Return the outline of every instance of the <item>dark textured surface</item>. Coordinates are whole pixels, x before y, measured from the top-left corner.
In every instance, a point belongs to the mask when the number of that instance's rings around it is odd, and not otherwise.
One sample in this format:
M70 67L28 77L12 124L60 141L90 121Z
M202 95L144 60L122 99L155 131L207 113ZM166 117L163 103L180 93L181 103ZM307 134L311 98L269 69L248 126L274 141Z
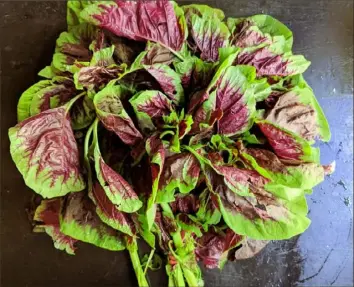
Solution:
M206 286L270 287L275 286L353 286L353 263L352 198L353 188L353 0L233 0L221 1L202 1L222 9L230 16L242 16L260 13L270 14L284 22L293 30L295 37L294 52L304 54L313 63L305 75L316 94L329 120L332 130L332 141L321 145L323 163L328 163L335 159L337 163L337 172L315 189L309 200L311 227L300 237L289 241L273 242L255 258L235 263L228 263L223 271L205 269L204 276ZM51 239L43 234L33 234L28 223L25 207L31 196L31 192L24 184L21 176L10 159L7 129L16 123L16 104L21 93L37 80L36 73L50 62L56 38L65 27L65 2L0 2L1 30L0 34L1 48L1 150L1 287L41 287L52 286L68 287L135 286L135 278L126 252L115 253L102 250L81 243L76 256L70 256L55 249L52 245ZM163 271L151 274L152 286L166 286L167 282Z

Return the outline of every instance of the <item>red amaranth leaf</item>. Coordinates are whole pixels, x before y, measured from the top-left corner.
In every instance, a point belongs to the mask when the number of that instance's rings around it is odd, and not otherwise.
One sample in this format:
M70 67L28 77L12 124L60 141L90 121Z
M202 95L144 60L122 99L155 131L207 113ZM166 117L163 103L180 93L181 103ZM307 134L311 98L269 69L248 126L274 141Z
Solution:
M197 247L195 251L197 256L198 260L202 261L206 268L222 268L224 262L227 258L228 251L236 247L240 243L243 238L244 237L235 233L229 228L225 230L217 232L212 227L207 233L203 234L203 236L197 240Z
M318 149L312 148L308 142L302 138L289 131L282 129L271 123L266 121L261 121L256 123L262 132L266 137L269 143L273 149L276 155L282 160L286 162L292 163L311 162L318 162L319 158Z
M173 106L171 100L168 99L168 97L159 91L150 90L138 93L133 97L129 101L133 107L138 120L139 126L141 130L146 132L150 132L156 129L156 125L162 125L162 116L170 114L173 110Z
M99 182L95 181L92 188L92 192L89 193L90 198L93 200L96 205L96 211L101 220L111 227L131 236L133 236L136 232L134 224L130 217L130 215L125 213L118 210L117 206L113 204L107 196L105 191L99 183Z
M70 192L83 190L85 186L81 173L77 144L72 130L67 106L63 106L58 108L48 110L25 120L9 130L9 135L11 143L10 148L12 157L17 167L23 176L27 185L35 191L45 197L50 198L64 195Z
M199 208L199 199L193 194L188 194L186 195L178 195L175 197L175 201L170 203L171 208L174 214L179 213L193 214L197 212Z
M65 250L69 254L74 254L76 249L75 244L78 241L60 232L60 222L59 218L61 210L62 204L62 198L53 198L55 199L42 200L40 204L37 208L34 215L33 219L36 223L35 231L43 229L50 236L51 236L54 243L55 248L61 250Z
M173 3L169 1L122 1L118 0L115 2L99 3L87 7L80 15L87 21L106 29L119 36L123 36L136 41L152 41L157 42L175 51L181 50L184 40L184 28L176 15Z
M129 92L120 86L108 86L95 95L94 102L98 117L105 127L109 130L117 134L124 143L128 145L134 145L141 141L143 137L139 131L135 126L132 120L124 108L121 99L125 97Z
M120 211L131 213L137 211L142 205L142 203L133 189L130 185L121 175L116 172L105 163L96 148L95 151L95 165L97 176L109 199L113 204L115 204Z

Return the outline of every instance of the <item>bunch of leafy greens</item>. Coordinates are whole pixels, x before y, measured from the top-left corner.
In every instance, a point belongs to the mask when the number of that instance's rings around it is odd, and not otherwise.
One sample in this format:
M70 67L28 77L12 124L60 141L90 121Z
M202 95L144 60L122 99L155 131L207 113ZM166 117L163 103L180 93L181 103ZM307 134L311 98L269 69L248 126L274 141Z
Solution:
M305 196L334 169L334 165L322 166L319 162L319 150L312 146L316 139L330 140L329 126L312 90L301 75L311 64L302 56L292 54L293 33L276 19L266 15L225 19L223 11L203 5L179 6L171 1L118 1L69 1L67 7L68 31L61 33L57 41L52 63L38 73L43 78L23 93L18 104L18 124L9 130L12 157L26 184L43 198L34 213L35 231L45 232L52 237L55 247L73 255L78 241L86 242L113 251L128 249L139 286L148 286L146 271L162 264L154 252L163 253L170 286L204 286L197 260L209 268L222 268L227 260L248 258L261 250L269 240L287 239L305 231L310 224ZM139 259L137 238L145 240L152 249L150 256Z

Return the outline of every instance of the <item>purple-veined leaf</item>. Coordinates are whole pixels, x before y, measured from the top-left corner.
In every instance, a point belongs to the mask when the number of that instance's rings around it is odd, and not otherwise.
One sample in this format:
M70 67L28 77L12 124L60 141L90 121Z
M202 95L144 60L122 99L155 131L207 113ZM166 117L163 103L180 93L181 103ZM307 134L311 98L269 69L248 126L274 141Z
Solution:
M288 90L278 94L273 101L274 103L270 109L266 110L265 120L273 123L283 128L291 131L305 139L311 141L317 138L320 138L325 141L329 141L331 136L331 135L328 123L322 110L318 103L314 94L310 87L309 87L305 81L302 85L296 86ZM301 77L300 81L304 81L302 77Z
M17 108L18 123L30 117L38 114L43 111L63 105L76 96L77 92L74 85L73 81L68 78L62 77L56 77L51 80L43 80L38 82L26 90L21 96L19 100Z
M125 243L120 233L104 223L101 220L95 211L95 205L87 196L86 192L79 192L77 193L73 193L67 196L60 220L60 231L66 235L78 240L92 244L104 249L107 249L113 251L125 250Z
M192 214L196 213L199 209L200 204L199 202L199 198L193 194L177 194L175 197L175 201L171 202L170 206L173 212L173 214L180 213Z
M92 189L89 193L89 196L96 205L96 210L97 214L103 222L115 229L130 236L134 236L136 232L135 228L134 223L131 219L129 214L122 212L111 202L102 186L96 180L93 184Z
M23 176L26 184L36 192L46 198L50 198L64 195L68 193L83 190L85 185L81 172L78 153L78 149L71 126L69 114L70 107L77 98L70 101L67 105L45 111L23 121L14 127L9 129L10 147L10 151L13 159L18 169Z
M79 68L76 66L76 62L89 62L92 56L92 52L90 48L91 43L97 38L98 29L93 26L87 23L83 23L72 28L69 32L62 32L56 42L55 54L54 54L52 63L52 67L62 72L67 72L74 73Z
M284 162L296 164L307 162L312 162L319 163L319 152L318 148L313 148L307 141L295 134L285 129L283 129L269 122L265 121L258 121L257 125L265 136L278 158Z
M97 114L100 120L107 129L117 134L124 143L128 145L132 145L137 144L141 139L142 141L142 136L138 129L135 126L132 120L125 110L121 101L129 91L120 86L108 86L95 95L94 102Z
M80 63L77 64L78 70L74 75L74 79L76 88L81 90L84 88L95 91L102 88L106 85L112 80L117 78L119 73L123 72L125 69L125 64L118 66L115 62L113 58L115 48L112 44L112 46L105 48L99 50L93 53L92 58L89 64L85 63L84 64ZM81 65L79 68L79 64Z
M158 236L159 242L159 244L162 250L167 253L169 250L169 243L171 239L171 234L177 231L177 227L174 218L172 218L167 214L157 210L154 222L155 224L154 228Z
M117 35L129 38L138 41L151 41L159 43L168 48L174 51L181 51L186 32L183 13L177 16L174 8L181 9L177 7L170 1L118 1L116 3L112 1L102 2L86 7L79 15L86 20L100 27L108 30Z
M287 165L280 160L274 153L268 150L257 148L241 148L241 156L244 160L248 164L259 173L277 183L294 188L299 188L306 191L311 189L324 180L324 176L327 174L326 167L316 163L305 163L297 165ZM335 171L332 169L331 173Z
M165 159L164 166L163 170L160 177L157 198L157 202L169 202L174 201L174 194L177 190L181 193L188 193L196 187L199 178L200 168L198 160L190 153L181 153L170 156Z
M171 100L177 104L183 104L184 100L184 92L179 75L172 69L168 65L164 64L155 64L150 66L144 66L147 71L156 79L165 95L167 95Z
M230 44L238 46L244 48L262 45L268 45L272 43L277 37L281 36L285 38L286 43L285 50L290 51L292 47L293 41L293 37L292 33L285 25L274 18L268 15L256 15L245 18L227 18L227 25L230 30L231 34L230 40Z
M103 188L107 196L112 203L116 206L119 211L130 213L134 212L141 208L142 204L137 195L129 183L118 173L105 163L102 157L98 141L97 129L98 127L98 123L97 120L94 124L94 136L93 140L94 148L94 152L95 168L97 177L99 182Z
M235 65L248 65L256 67L258 77L269 76L280 76L282 77L300 74L306 71L310 64L303 56L299 55L294 55L290 52L285 52L284 47L285 43L283 39L278 41L269 46L246 48L241 51L238 55Z
M149 91L141 92L137 94L129 100L130 103L134 109L140 128L143 132L155 130L154 122L157 123L161 122L163 116L168 115L172 112L173 108L172 102L168 98L167 96L160 92L152 90L153 91Z
M222 116L217 124L218 132L223 135L230 136L240 134L246 131L251 127L255 113L255 99L252 86L252 81L254 81L257 73L253 67L241 66L227 68L225 72L218 81L216 93L216 108L222 111Z
M206 268L212 269L217 267L221 269L227 260L228 251L238 246L243 238L244 237L235 233L229 228L225 230L221 230L217 231L215 228L211 228L208 232L204 233L202 237L197 240L197 247L195 251L197 256L198 260L202 261Z
M74 130L78 130L86 128L93 122L96 116L95 108L93 102L88 96L89 95L86 95L80 98L75 102L70 110L70 115L72 127Z
M225 222L235 233L248 236L251 238L264 240L273 239L284 239L289 238L303 232L310 225L310 220L306 217L308 210L304 195L296 189L289 188L278 184L274 184L254 171L250 170L240 170L241 177L248 177L246 182L240 182L237 184L248 186L250 192L254 196L242 196L231 190L224 180L223 177L207 166L205 166L205 173L209 189L213 192L217 200L217 204ZM290 196L294 191L297 196Z
M162 141L159 138L157 133L149 138L146 142L146 149L148 154L150 158L151 174L152 180L152 186L151 193L148 199L146 211L147 216L148 228L150 230L152 226L155 219L156 211L156 198L159 187L159 183L162 172L164 167L165 157L165 148Z
M40 204L37 208L35 212L33 220L36 222L35 231L36 232L43 229L52 239L54 243L55 248L61 250L65 250L69 254L74 255L76 247L75 246L76 240L60 232L60 225L59 216L61 208L62 200L61 198L53 198L55 199L42 200Z
M200 59L211 62L217 62L219 58L219 48L223 47L228 45L228 41L230 33L227 27L218 17L213 14L209 13L201 13L195 9L189 7L191 6L185 6L184 9L186 13L187 17L186 18L190 36L193 40L192 43L189 43L190 47L196 45L195 50L200 53Z

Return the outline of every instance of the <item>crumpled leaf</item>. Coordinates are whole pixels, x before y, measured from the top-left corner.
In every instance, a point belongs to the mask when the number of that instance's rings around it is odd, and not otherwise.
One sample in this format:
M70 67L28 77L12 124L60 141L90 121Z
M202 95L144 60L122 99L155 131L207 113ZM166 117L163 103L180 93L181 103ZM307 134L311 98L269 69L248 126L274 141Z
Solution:
M248 148L241 151L241 156L259 173L277 183L293 188L299 188L305 190L309 190L323 181L326 174L325 167L315 163L305 163L298 165L287 165L281 162L281 160L272 152L264 149L256 148Z
M63 105L76 96L77 94L74 84L70 79L62 77L56 77L52 80L42 80L33 85L24 92L21 96L18 103L17 109L17 113L18 123L30 117L38 114L43 111Z
M120 174L115 171L109 166L104 161L101 154L100 149L97 138L97 120L94 124L94 138L93 142L94 148L94 157L96 174L99 182L103 188L107 196L112 203L116 206L119 211L130 213L134 212L141 208L142 204L137 195L133 189L130 185ZM97 192L101 191L96 188Z
M330 140L331 135L328 123L322 110L318 103L312 90L307 85L303 87L296 86L279 96L276 102L272 108L266 111L265 120L269 121L302 137L307 140L311 141L319 137L326 142Z
M111 227L121 232L130 236L134 236L136 230L133 222L129 216L130 215L120 211L117 206L112 203L106 194L105 190L103 188L99 183L100 182L95 181L92 187L92 191L89 191L89 196L96 206L96 212L100 219L105 223Z
M293 37L292 33L285 25L274 18L268 15L256 15L245 18L227 18L227 25L231 32L231 38L230 43L239 47L244 48L262 45L269 45L274 41L276 37L280 36L284 37L286 42L285 49L287 51L291 51L292 46L293 42Z
M305 59L302 55L294 55L290 52L285 50L286 45L285 38L281 36L274 42L268 46L262 47L258 47L245 48L239 53L235 65L248 65L256 67L258 77L269 76L280 76L282 77L300 74L306 71L306 69L310 66L310 62Z
M184 30L183 19L177 17L174 4L170 1L151 1L147 2L143 1L118 1L115 2L111 1L104 1L88 6L81 12L80 16L88 22L92 23L100 27L108 30L117 35L129 38L138 41L144 41L148 40L156 42L174 51L178 51L182 49L183 42L185 38L186 31Z
M305 231L311 222L306 216L308 211L306 199L302 193L294 189L279 185L270 183L267 179L259 175L257 172L249 170L242 170L243 175L248 175L248 183L250 190L255 197L241 196L232 191L223 181L221 176L219 175L210 168L206 167L205 172L209 189L216 195L218 206L227 225L237 234L244 235L254 239L267 240L275 240L286 239L301 233ZM295 196L291 197L291 193L295 191ZM292 198L288 201L286 198Z
M199 178L200 169L198 160L190 153L180 153L166 158L164 164L163 170L160 177L159 184L159 188L158 192L159 202L168 202L174 199L174 192L178 190L181 193L188 193L195 188Z
M69 31L75 26L83 22L83 20L80 16L81 11L87 6L93 4L94 2L95 1L85 0L71 0L67 1L67 18L66 16L68 28Z
M293 164L297 164L306 162L310 162L319 163L319 149L311 147L311 145L307 141L295 134L287 130L281 128L269 122L265 121L257 121L257 125L265 136L275 153L281 161Z
M191 217L191 219L200 223L205 231L207 231L209 227L209 226L216 225L220 222L221 218L221 214L217 207L217 205L215 205L216 200L212 200L213 194L207 189L205 189L199 196L199 200L200 202L198 210L195 217Z
M118 232L101 221L95 211L95 205L84 192L70 194L66 199L62 215L60 219L60 231L66 235L78 240L92 244L104 249L107 249L113 251L125 250L125 243L119 232Z
M143 64L146 65L162 64L169 65L174 62L176 61L176 57L170 50L163 46L157 43L149 42L148 42L146 50L147 50L147 52L143 60Z
M74 75L75 85L77 89L83 89L85 88L91 90L101 89L111 81L117 78L120 72L124 71L125 66L117 66L113 58L115 47L112 45L111 47L105 48L98 51L94 52L92 58L90 62L87 66L80 63L82 65Z
M121 86L108 86L95 95L94 103L98 117L103 124L108 130L112 131L117 134L124 143L128 145L133 145L139 142L143 138L141 134L134 124L132 120L128 114L125 110L122 103L122 99L130 92Z
M33 219L36 223L35 230L42 229L51 237L54 243L54 247L60 250L65 250L69 254L74 255L76 247L75 246L77 240L65 235L60 232L60 227L59 216L61 208L62 202L62 198L53 198L55 199L42 200L40 204L36 209Z
M152 91L147 91L138 93L129 100L130 103L134 109L135 114L138 120L139 125L140 129L144 132L151 131L155 130L155 126L154 122L158 122L162 120L162 116L170 114L173 109L171 100L169 100L167 96L162 93L158 91L150 90Z
M200 52L200 58L203 60L213 62L217 62L219 58L219 48L221 47L228 46L228 41L230 33L227 27L217 16L222 16L217 14L216 13L216 17L210 10L214 10L218 11L217 9L213 9L206 6L198 5L190 5L188 6L184 6L183 8L186 14L186 18L190 36L193 40L193 44L189 43L190 46L196 45L195 46L196 51Z
M76 99L74 99L64 106L42 112L21 122L14 127L9 129L10 147L10 151L13 159L18 169L21 173L27 185L37 193L46 198L50 198L64 195L70 192L80 191L85 188L85 183L81 174L81 170L79 160L78 149L71 126L69 114L70 107Z
M107 46L114 46L114 50L113 57L115 61L119 64L125 64L129 66L132 64L139 55L139 54L143 52L145 48L145 43L138 42L122 37L118 36L107 30L104 30L105 41L107 42Z
M218 230L215 228L211 228L208 232L203 234L203 236L197 240L197 247L195 251L197 256L198 260L202 261L206 268L212 269L217 267L221 269L227 260L227 256L229 251L239 245L243 238L242 236L235 233L230 229L228 228L225 230Z
M73 73L79 69L80 65L76 65L77 62L89 62L92 56L92 52L90 48L91 43L96 39L98 31L95 27L87 23L82 23L82 24L72 27L69 32L62 32L56 42L55 54L54 54L52 63L52 67L62 72L66 72Z
M172 69L168 65L164 64L155 64L148 66L144 66L147 71L156 79L165 95L167 95L171 100L177 104L182 104L184 101L184 92L179 75Z

